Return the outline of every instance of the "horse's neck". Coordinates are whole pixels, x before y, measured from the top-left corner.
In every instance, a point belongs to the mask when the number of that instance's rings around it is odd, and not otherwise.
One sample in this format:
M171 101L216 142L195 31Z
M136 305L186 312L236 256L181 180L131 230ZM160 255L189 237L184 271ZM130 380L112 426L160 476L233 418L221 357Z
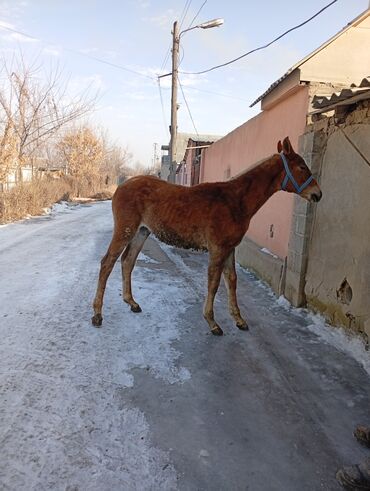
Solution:
M249 220L263 205L274 193L280 189L279 177L282 169L276 157L273 156L232 181L235 187L235 192L240 196L247 220Z

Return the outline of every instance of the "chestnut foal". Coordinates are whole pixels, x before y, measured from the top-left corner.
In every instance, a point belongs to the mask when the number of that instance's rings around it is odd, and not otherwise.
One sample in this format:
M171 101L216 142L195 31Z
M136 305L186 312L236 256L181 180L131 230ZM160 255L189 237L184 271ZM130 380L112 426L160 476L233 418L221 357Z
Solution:
M209 252L208 281L208 292L203 314L213 334L222 336L223 332L215 321L213 306L222 272L228 292L229 311L239 329L248 330L247 322L241 316L237 301L236 292L235 247L240 243L248 228L251 218L273 194L281 189L298 194L309 201L319 201L322 195L321 190L301 156L295 153L287 136L282 143L278 141L278 152L236 178L226 182L205 183L190 187L185 187L168 183L155 177L145 176L134 177L118 187L113 197L112 204L114 223L113 237L107 252L102 260L94 306L93 325L99 327L102 323L102 310L103 298L107 280L118 257L122 254L121 259L123 282L123 300L130 305L132 312L141 312L141 308L133 298L131 288L131 274L138 255L145 241L151 232L162 241L170 245Z

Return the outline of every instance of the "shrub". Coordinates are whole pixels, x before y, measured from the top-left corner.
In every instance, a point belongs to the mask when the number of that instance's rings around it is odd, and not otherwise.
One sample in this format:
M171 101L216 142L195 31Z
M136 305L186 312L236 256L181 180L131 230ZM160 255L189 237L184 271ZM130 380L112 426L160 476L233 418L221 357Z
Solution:
M36 179L31 182L22 183L7 191L0 192L0 223L5 223L21 219L29 215L39 215L43 213L45 209L60 201L68 201L77 196L90 197L98 193L106 193L110 196L111 188L107 189L101 178L85 178L77 179L69 176L58 179L47 178L41 179Z

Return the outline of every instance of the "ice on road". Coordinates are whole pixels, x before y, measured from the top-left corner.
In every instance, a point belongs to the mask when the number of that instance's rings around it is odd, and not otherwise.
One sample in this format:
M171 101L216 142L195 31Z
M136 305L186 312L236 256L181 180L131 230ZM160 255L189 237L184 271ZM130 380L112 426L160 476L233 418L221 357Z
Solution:
M142 412L126 403L125 389L133 385L132 368L144 368L169 383L181 382L191 377L187 368L177 365L178 353L170 344L178 335L176 313L167 298L180 297L179 282L165 275L159 275L153 292L152 272L140 267L135 281L138 294L148 306L147 313L139 317L131 316L122 302L119 274L108 286L104 330L97 330L90 325L91 307L101 252L108 244L111 227L110 208L104 203L93 207L82 207L68 215L41 218L8 226L2 230L0 239L1 303L0 312L1 336L0 357L1 363L0 414L1 434L0 488L15 490L43 489L48 490L65 489L67 485L91 490L116 489L174 489L175 474L167 453L153 448L150 444L146 419Z
M336 344L323 334L326 328L306 312L297 311L273 298L272 293L249 273L239 271L239 298L251 328L249 333L238 332L228 315L224 288L217 297L216 314L226 333L221 339L211 336L201 314L206 282L206 256L173 250L149 238L134 270L133 281L134 294L144 313L134 315L123 302L120 268L117 264L108 282L104 304L102 329L92 328L90 321L100 259L105 252L111 236L112 222L109 202L70 208L49 215L2 227L0 236L0 490L28 490L95 491L116 490L289 490L338 489L334 477L336 468L364 456L364 450L353 441L351 434L353 424L370 422L370 384L367 372L368 355L357 343L354 350L359 362L345 348L346 342Z

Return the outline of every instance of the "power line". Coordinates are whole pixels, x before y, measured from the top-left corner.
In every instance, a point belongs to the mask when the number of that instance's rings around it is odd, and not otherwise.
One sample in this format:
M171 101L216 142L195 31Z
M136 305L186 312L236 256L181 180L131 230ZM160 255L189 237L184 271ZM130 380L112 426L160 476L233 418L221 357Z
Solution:
M156 80L156 77L148 75L142 73L118 64L87 54L75 49L63 47L64 50L93 60L113 67L118 69L138 75L152 80ZM47 46L55 46L55 43L47 42L21 31L5 26L1 25L0 28L26 37L33 40L40 41Z
M241 101L248 103L251 102L248 100L240 97L229 95L230 94L221 93L214 91L203 89L196 87L187 85L189 86L185 87L189 90L193 90L219 96L222 97L228 98ZM170 90L170 87L162 87L162 89L169 90Z
M184 50L183 46L180 44L179 43L179 48L180 48L182 52L181 54L181 58L178 64L178 68L180 66L184 58L185 53Z
M205 4L206 4L208 0L204 0L203 4L201 6L194 17L190 23L188 27L188 29L192 27L193 24L203 8Z
M156 80L156 77L145 74L115 63L110 62L106 60L101 59L85 53L80 52L80 51L68 48L62 48L66 50L73 53L93 60L106 65L128 72L147 78L147 79Z
M157 79L158 83L159 92L162 111L163 120L165 128L165 133L167 133L168 129L167 121L166 118L164 105L163 98L162 90L160 82L160 80L159 78Z
M158 81L156 77L148 75L142 73L118 64L96 57L80 51L75 49L62 47L66 51L68 51L83 57L88 58L115 68L147 78L154 81ZM55 46L56 44L51 42L47 42L42 40L41 39L21 31L8 27L4 26L0 26L0 29L4 29L21 35L34 40L43 42L47 46ZM195 90L221 96L240 100L244 101L244 99L224 94L188 86L187 89ZM160 93L161 97L162 97L162 90ZM163 89L160 85L161 90Z
M181 27L187 14L187 12L189 8L192 1L193 0L186 0L182 12L180 16L180 29ZM171 51L171 43L168 48L163 62L161 66L160 71L162 71L165 67L168 61Z
M241 55L241 56L224 63L212 67L208 69L197 72L181 72L179 73L190 75L198 75L206 73L214 70L231 64L257 51L264 49L268 47L289 33L301 27L309 22L319 15L328 8L332 5L338 1L334 0L328 4L321 9L308 19L301 23L289 29L265 45L261 46Z
M197 91L211 94L227 98L229 98L249 103L249 101L245 99L238 97L226 94L220 93L214 91L210 91L205 89L201 89L196 87L191 86L187 86L187 89L195 90Z
M207 2L207 0L204 0L203 4L201 6L198 10L195 16L194 16L187 29L190 29L196 19L204 6ZM179 68L183 60L184 56L184 49L183 49L181 43L180 46L181 47L183 51L181 60L180 61L178 65Z
M187 100L185 96L183 88L180 80L178 76L178 80L182 94L183 98L185 103L191 120L194 128L195 132L199 138L199 134L195 125L194 120L191 113L190 108L188 104Z
M181 30L181 28L188 12L190 6L192 2L192 0L189 0L188 5L187 4L186 11L184 7L185 12L184 10L184 12L182 18L182 20L180 20L180 26L179 26Z

